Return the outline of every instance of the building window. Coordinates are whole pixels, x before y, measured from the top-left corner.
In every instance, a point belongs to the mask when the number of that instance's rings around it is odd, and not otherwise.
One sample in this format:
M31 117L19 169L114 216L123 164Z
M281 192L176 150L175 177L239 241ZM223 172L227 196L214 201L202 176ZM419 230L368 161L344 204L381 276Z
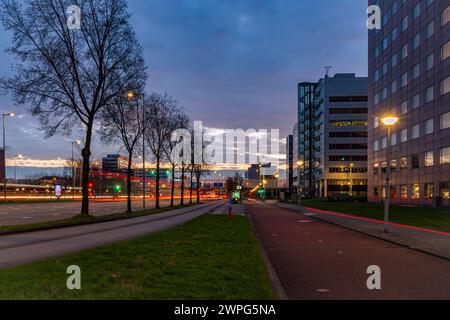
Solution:
M401 59L403 60L408 57L408 46L407 44L403 46L401 50Z
M420 64L418 64L414 66L412 72L412 80L413 80L417 79L420 75Z
M419 48L420 46L420 33L418 33L413 39L413 50L415 50Z
M412 155L411 159L412 169L419 169L420 167L420 161L419 156L417 153L416 155Z
M440 187L441 193L441 197L446 200L449 200L450 198L450 182L444 182L443 184L442 182Z
M401 24L401 28L402 32L406 31L408 28L408 16L407 16L402 20Z
M391 162L390 169L392 173L393 171L393 173L397 171L397 160L391 160Z
M421 12L421 6L420 2L414 7L413 12L413 20L415 20L420 16Z
M432 151L425 153L425 166L428 167L434 166L434 152Z
M403 115L408 113L408 101L406 100L402 102L401 105L401 114Z
M433 199L434 197L434 184L430 183L424 185L424 198L427 199Z
M380 118L379 117L375 117L374 122L374 128L378 128L380 123Z
M450 92L450 76L445 79L441 81L441 95L444 95Z
M377 163L375 164L374 165L373 170L373 174L376 175L380 174L379 173L379 164Z
M449 6L443 11L442 16L442 26L444 26L448 23L450 22L450 6Z
M408 73L404 73L401 78L401 87L405 87L408 83Z
M393 68L397 65L398 61L398 55L396 54L394 54L391 59L391 67Z
M432 86L428 88L427 87L425 99L425 103L427 103L431 102L434 98L434 86Z
M426 28L425 35L426 39L428 39L434 35L435 29L435 22L433 21L429 23Z
M450 128L450 112L441 115L441 130Z
M420 106L420 94L416 94L413 98L412 108L415 109L419 108Z
M417 124L412 127L411 137L412 139L416 139L419 138L420 134L420 126L421 125Z
M379 149L379 140L375 140L377 141L374 141L374 151L379 151L380 147Z
M408 186L406 185L401 185L400 190L401 188L401 199L403 200L407 200L408 198Z
M413 184L412 187L412 192L411 196L412 196L411 198L415 200L421 199L420 198L420 185L418 184Z
M450 57L450 41L447 42L447 43L442 46L441 51L441 60L443 61Z
M400 159L400 170L403 171L409 170L408 169L408 161L406 157L404 157Z
M374 187L373 190L373 195L374 197L378 197L379 195L379 187Z
M381 143L381 147L382 149L386 149L387 147L387 137L384 137L380 140L382 141Z
M381 171L383 174L387 173L387 162L382 162L381 167Z
M394 80L391 85L391 93L393 94L397 92L397 82L398 81Z
M425 3L427 9L432 3L433 5L434 0L426 0Z
M434 132L434 119L430 119L426 121L426 135L431 134Z
M427 71L431 70L434 66L434 54L429 54L431 55L427 56L425 63L426 71Z
M394 133L391 135L391 146L395 146L397 143L397 135L398 134Z
M401 143L404 143L408 141L408 131L409 130L405 129L401 131Z
M440 162L442 164L450 164L450 147L445 148L441 149Z

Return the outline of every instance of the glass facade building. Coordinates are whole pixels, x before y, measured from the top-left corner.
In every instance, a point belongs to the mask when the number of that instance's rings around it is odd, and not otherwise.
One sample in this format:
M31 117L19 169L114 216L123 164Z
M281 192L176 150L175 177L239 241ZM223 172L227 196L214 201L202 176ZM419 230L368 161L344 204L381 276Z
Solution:
M393 203L450 206L450 4L448 0L382 0L368 3L380 6L382 14L381 30L369 30L369 202L381 202L389 191ZM387 138L387 130L380 121L386 114L394 114L401 120L393 127L391 136ZM390 190L385 190L386 172L389 165L391 173Z

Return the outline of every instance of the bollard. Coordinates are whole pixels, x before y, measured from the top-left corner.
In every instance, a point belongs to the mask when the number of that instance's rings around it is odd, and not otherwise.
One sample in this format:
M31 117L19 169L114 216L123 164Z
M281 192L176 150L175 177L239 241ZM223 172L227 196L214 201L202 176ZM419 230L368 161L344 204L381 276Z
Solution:
M233 220L232 208L230 205L228 208L229 213L228 217L229 215L229 222L232 222Z

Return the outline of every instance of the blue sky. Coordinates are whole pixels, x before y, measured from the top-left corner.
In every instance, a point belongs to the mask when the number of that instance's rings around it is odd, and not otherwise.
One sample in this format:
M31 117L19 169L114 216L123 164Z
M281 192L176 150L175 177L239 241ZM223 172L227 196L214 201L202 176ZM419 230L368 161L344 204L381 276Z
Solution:
M354 0L129 0L129 7L137 35L144 47L150 75L147 91L167 92L177 98L194 120L203 120L205 127L250 129L279 128L282 136L288 135L295 123L297 83L301 81L315 81L324 75L324 66L333 65L332 72L352 72L362 76L367 75L367 54L366 1ZM8 121L8 155L22 154L29 159L44 160L66 159L70 157L70 137L55 137L45 141L36 121L25 113L24 109L14 106L9 97L0 97L0 112L15 111L19 116ZM0 51L0 73L5 76L10 72L12 59ZM93 157L100 158L105 152L118 152L119 146L97 146ZM0 29L0 42L4 48L10 45L10 36Z

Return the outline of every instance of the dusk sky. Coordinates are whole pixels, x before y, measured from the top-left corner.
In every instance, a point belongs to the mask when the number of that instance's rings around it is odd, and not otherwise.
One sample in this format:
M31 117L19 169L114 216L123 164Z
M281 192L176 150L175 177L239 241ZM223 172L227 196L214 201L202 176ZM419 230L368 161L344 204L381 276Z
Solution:
M129 0L129 7L133 15L132 23L144 48L150 76L147 91L167 92L175 97L186 110L193 120L202 120L205 126L219 128L251 128L260 129L280 128L282 138L290 133L296 121L297 95L297 83L301 81L316 81L324 75L324 66L333 65L332 73L351 72L361 76L367 75L367 39L366 16L367 2L359 0L138 0ZM37 165L39 160L70 159L71 142L75 137L54 137L45 141L36 121L22 108L15 106L8 97L1 96L0 101L0 112L15 112L18 116L7 121L7 145L8 159L17 154L22 154L29 159L28 165ZM11 68L12 58L1 52L0 75L9 75ZM101 147L97 144L93 156L97 160L107 152L119 152L119 146ZM10 45L10 35L0 30L0 41L4 49ZM56 165L58 161L44 165Z

